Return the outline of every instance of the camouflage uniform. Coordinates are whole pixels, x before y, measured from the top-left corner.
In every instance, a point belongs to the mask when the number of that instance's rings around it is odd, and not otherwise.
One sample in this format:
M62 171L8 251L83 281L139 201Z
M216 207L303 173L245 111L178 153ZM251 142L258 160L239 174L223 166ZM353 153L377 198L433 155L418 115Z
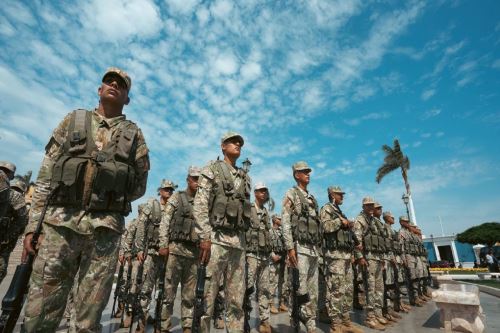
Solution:
M243 332L244 316L242 307L243 303L243 296L246 288L245 281L245 231L248 227L250 215L250 177L241 169L222 161L212 162L202 169L197 192L193 207L193 213L195 220L196 231L202 241L211 239L211 256L207 266L205 290L205 303L207 307L207 312L201 319L201 332L210 332L210 322L214 309L214 302L219 290L222 279L224 279L224 293L226 301L227 329L231 332ZM228 194L224 194L224 189L222 184L225 180L234 191L239 191L241 199L246 201L244 205L249 207L238 208L237 219L228 217L227 213L219 212L220 216L215 216L217 207L227 198L231 198ZM232 226L225 227L226 222ZM242 213L246 215L243 219Z
M0 230L2 230L0 237L0 284L6 275L10 254L15 248L18 238L23 232L28 222L28 211L26 207L23 195L12 187L9 191L9 203L4 217L0 218Z
M271 230L271 242L273 245L273 250L270 257L276 255L280 256L280 260L276 262L271 260L270 269L270 304L274 304L274 298L277 297L280 305L284 305L288 304L289 292L288 288L286 286L288 282L286 264L286 258L287 254L285 249L283 235L281 226L277 228L273 226Z
M136 247L138 252L142 252L147 245L147 255L143 264L143 273L142 284L140 294L140 301L143 313L139 318L143 321L148 318L150 304L152 297L152 293L165 262L165 258L159 255L158 251L160 247L159 245L160 223L163 214L164 214L167 204L161 203L156 199L150 198L148 201L140 206L137 225L136 238Z
M353 230L358 240L363 240L363 247L364 255L360 250L355 250L355 258L358 259L364 257L368 264L367 268L368 272L368 304L365 305L367 316L367 318L372 318L375 316L382 319L383 287L382 271L384 263L380 254L373 250L370 250L370 246L366 243L366 235L376 235L383 227L380 221L362 212L357 217L355 221Z
M297 186L287 191L283 200L282 217L283 232L286 250L296 249L298 264L300 286L297 294L304 295L308 293L310 297L310 301L302 305L300 309L300 317L305 324L308 331L313 331L317 328L315 323L318 294L318 259L317 244L319 240L318 212L318 208L316 200L313 195ZM292 226L292 217L303 214L311 221L309 227L316 228L317 232L309 233L309 230L298 232L299 227ZM299 240L298 237L302 232L304 237L309 237L310 234L318 238L317 240L313 239L306 241ZM303 211L303 204L301 200L302 196L307 202L307 212Z
M327 290L327 306L328 314L334 325L339 325L342 321L346 322L350 320L349 314L352 306L353 287L352 254L352 250L354 245L350 231L343 228L342 218L346 219L339 206L330 202L325 205L321 208L320 215L321 226L323 235L323 248L324 254Z
M270 237L270 224L268 211L265 206L260 207L255 202L252 209L252 215L251 226L246 235L246 240L247 250L246 254L247 270L247 289L254 285L256 293L259 307L259 317L261 324L269 321L269 305L270 295L269 274L270 252L271 248Z
M14 176L16 170L16 166L12 163L7 161L0 161L0 219L2 219L7 212L9 205L10 181Z
M410 277L412 281L411 284L414 291L418 290L418 283L416 282L417 274L417 264L416 259L413 248L411 245L414 240L413 236L410 230L406 228L402 227L399 232L399 238L400 242L403 261L406 267L408 267L410 272Z
M79 206L59 203L63 200L73 198L59 196L49 206L43 222L44 237L34 263L24 321L24 331L35 332L42 330L46 332L55 331L61 321L68 296L73 284L74 277L78 272L78 292L75 296L76 331L101 332L101 315L108 301L112 287L121 235L124 228L124 212L116 210L90 211ZM61 178L61 170L56 168L62 158L68 155L68 146L78 148L82 138L87 138L85 145L92 145L96 155L113 154L107 151L118 141L129 140L132 145L129 151L120 151L128 154L128 160L135 174L135 185L127 195L126 202L130 202L142 196L145 191L149 166L148 151L143 135L136 125L126 120L124 115L108 118L102 116L96 111L85 113L88 130L69 133L76 122L77 112L70 113L55 129L47 146L45 156L38 174L29 223L26 230L26 234L34 232L43 206L54 186L56 170ZM105 181L115 180L103 174L99 178ZM100 168L98 162L87 162ZM98 191L94 184L90 191ZM95 198L91 197L90 201L93 205ZM116 135L124 135L122 140ZM74 182L78 185L83 185L78 181ZM90 166L86 171L93 171ZM106 196L105 201L112 199Z
M193 314L199 252L197 245L197 236L194 231L194 220L192 211L192 207L194 200L187 190L174 193L168 202L164 211L160 225L160 248L169 248L169 253L165 277L165 297L163 301L161 320L161 330L168 333L172 327L172 320L174 303L179 283L181 284L181 324L184 329L192 327ZM182 223L185 232L179 231L175 222Z

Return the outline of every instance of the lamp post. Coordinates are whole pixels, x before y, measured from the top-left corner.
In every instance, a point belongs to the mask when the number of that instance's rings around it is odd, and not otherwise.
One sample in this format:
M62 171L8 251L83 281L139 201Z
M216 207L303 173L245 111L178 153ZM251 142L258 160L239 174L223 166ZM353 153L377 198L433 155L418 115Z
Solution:
M250 169L251 164L252 165L251 161L247 158L242 162L243 167L243 171L244 169L245 173L248 173Z
M406 210L408 218L410 219L409 208L408 206L409 202L409 195L405 193L404 193L402 197L402 199L406 207Z

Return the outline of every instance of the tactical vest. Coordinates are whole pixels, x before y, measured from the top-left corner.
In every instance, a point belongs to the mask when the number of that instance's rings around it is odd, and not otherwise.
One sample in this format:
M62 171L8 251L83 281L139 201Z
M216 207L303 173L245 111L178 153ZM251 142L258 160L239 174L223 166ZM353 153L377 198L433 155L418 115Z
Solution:
M309 202L298 187L294 187L295 195L299 196L300 204L299 209L294 209L291 216L291 222L293 239L302 243L312 245L316 245L320 242L318 212L318 205L316 199L313 197L314 210L316 211L316 216L310 216L309 211Z
M408 237L404 239L404 243L405 253L411 255L416 255L417 253L417 245L412 234L408 232L409 237Z
M179 191L178 194L178 205L170 223L170 230L169 239L173 241L192 242L196 241L192 237L192 230L194 226L194 219L192 205L189 198L188 199L188 194L184 191Z
M369 221L367 230L363 238L363 246L366 251L377 253L383 253L386 251L385 234L383 226L374 218Z
M323 245L327 250L332 251L336 250L351 251L354 246L354 242L352 236L352 231L348 229L341 228L334 232L323 232ZM345 215L340 211L340 212L333 209L332 215L331 213L332 218L342 217L347 219ZM334 206L330 202L328 205Z
M246 173L241 169L237 170L243 178L239 188L235 188L229 167L226 162L217 160L213 163L212 168L215 175L215 183L213 189L211 198L212 202L210 206L210 223L214 229L230 229L234 230L247 231L250 224L251 214L250 191L250 182Z
M95 211L118 212L126 216L131 210L129 197L135 188L135 173L134 169L137 127L132 121L124 120L118 124L109 142L99 151L93 139L92 130L92 122L93 112L84 110L76 110L71 114L71 118L66 139L63 145L63 152L54 165L52 171L51 188L57 188L57 192L54 197L52 203L58 205L79 208L89 211Z
M154 199L149 199L147 204L142 207L142 212L147 216L147 220L146 224L147 228L147 233L145 236L147 240L148 244L148 249L159 250L159 227L161 220L162 213L160 204L158 200Z
M271 250L270 231L270 221L268 213L265 207L262 211L262 215L259 217L256 207L252 204L251 211L251 220L250 227L246 233L246 251L252 253L258 253L269 254ZM264 229L261 229L261 225L264 225Z
M391 229L391 235L392 243L393 253L398 255L401 254L401 246L399 241L399 237L398 233L394 230Z
M285 252L286 250L284 242L284 240L280 231L278 230L273 230L274 234L271 238L272 243L271 241L272 251L273 251L277 254L281 254Z

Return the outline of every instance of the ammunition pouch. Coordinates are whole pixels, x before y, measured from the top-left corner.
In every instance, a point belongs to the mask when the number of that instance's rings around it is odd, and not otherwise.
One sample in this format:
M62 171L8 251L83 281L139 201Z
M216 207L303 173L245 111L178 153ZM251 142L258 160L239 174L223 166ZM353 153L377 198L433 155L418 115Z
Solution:
M299 243L311 245L316 245L320 243L320 233L318 216L317 203L313 197L314 204L314 208L316 212L316 216L311 216L309 213L309 203L305 197L296 186L295 189L295 193L299 198L301 203L300 206L300 211L294 211L291 216L292 235L294 240L298 241Z
M353 249L354 244L351 236L351 232L346 229L341 229L337 231L330 233L324 233L324 245L326 249L331 251L336 250L340 250L349 251Z
M194 242L194 239L192 239L192 230L194 226L194 218L192 210L192 205L188 199L186 192L182 191L179 194L179 205L176 210L173 217L170 228L170 233L169 238L173 241Z

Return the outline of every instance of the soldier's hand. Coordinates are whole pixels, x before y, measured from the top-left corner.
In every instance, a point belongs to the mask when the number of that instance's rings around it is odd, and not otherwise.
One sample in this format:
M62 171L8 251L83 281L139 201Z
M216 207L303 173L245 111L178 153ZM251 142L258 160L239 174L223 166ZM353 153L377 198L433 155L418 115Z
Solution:
M43 240L43 234L39 236L38 241L36 248L37 249L33 248L32 243L33 233L30 233L26 235L23 241L23 251L21 259L22 262L25 262L29 253L35 255L41 244Z
M142 251L138 253L137 256L137 260L141 263L143 263L145 259L144 253Z
M274 261L275 263L280 261L281 260L281 256L275 254L275 255L272 256L273 263Z
M368 264L365 258L361 258L359 259L358 260L358 264L361 266L367 266Z
M298 265L297 257L294 249L290 249L289 251L288 249L288 256L290 267L292 267L296 268Z
M202 264L206 264L209 262L211 253L211 241L209 240L205 240L201 241L199 246L200 250L200 254L199 259Z
M362 244L358 244L356 247L357 250L359 251L363 251L363 247Z
M159 255L163 257L168 258L169 253L169 249L168 247L166 248L160 248L159 251Z
M130 254L126 254L124 257L124 260L128 262L129 264L131 261L131 255Z
M118 260L121 265L123 265L125 260L125 256L123 255L119 255L119 256Z
M350 226L350 224L348 220L346 219L342 219L342 224L344 228L349 228Z

